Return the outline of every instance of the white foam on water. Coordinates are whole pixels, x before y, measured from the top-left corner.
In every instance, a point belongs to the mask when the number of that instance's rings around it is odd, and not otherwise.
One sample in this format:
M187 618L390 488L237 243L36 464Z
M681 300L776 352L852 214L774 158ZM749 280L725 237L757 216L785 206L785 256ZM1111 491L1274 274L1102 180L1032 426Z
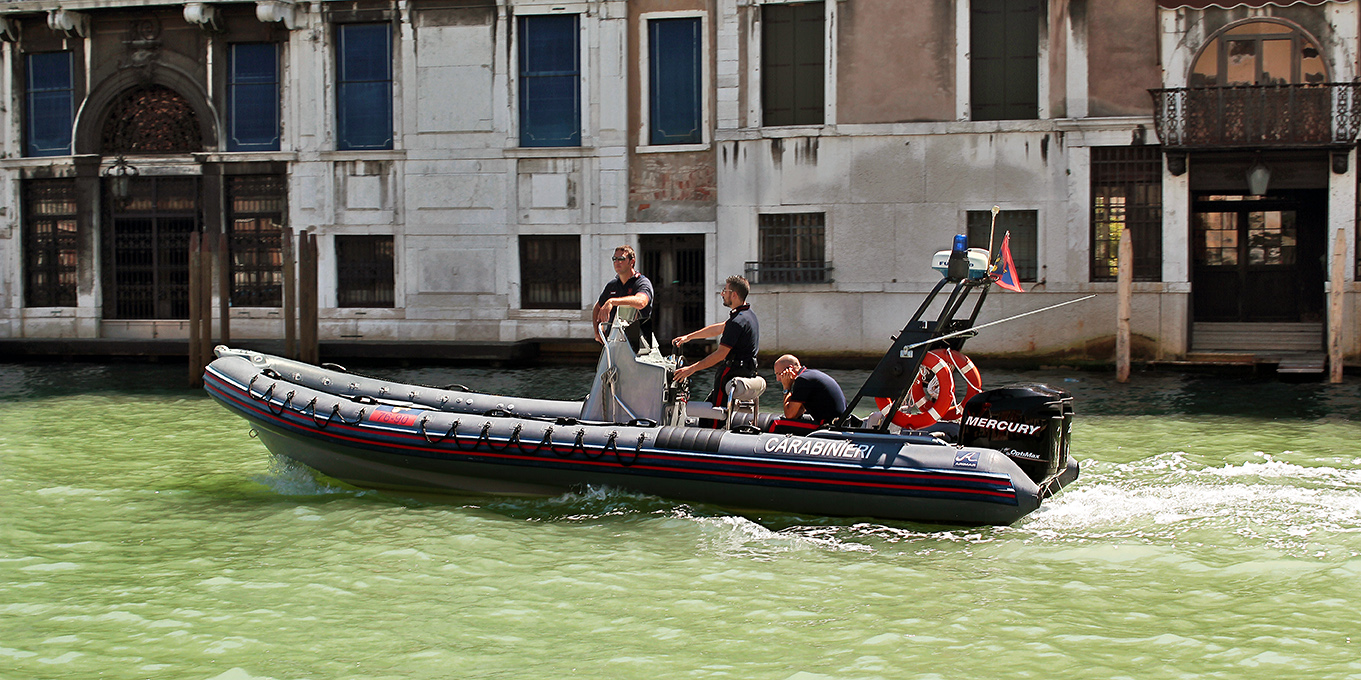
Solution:
M1263 540L1281 545L1326 534L1361 532L1361 471L1325 466L1308 466L1276 460L1270 454L1259 454L1262 460L1212 466L1195 463L1184 452L1172 452L1124 464L1076 483L1053 498L1018 526L1038 535L1080 537L1129 534L1172 537L1188 530L1211 528L1230 531L1248 540Z
M268 474L252 476L252 480L269 488L275 493L285 496L310 496L346 493L353 493L351 490L329 484L319 479L317 473L304 465L283 456L272 454Z

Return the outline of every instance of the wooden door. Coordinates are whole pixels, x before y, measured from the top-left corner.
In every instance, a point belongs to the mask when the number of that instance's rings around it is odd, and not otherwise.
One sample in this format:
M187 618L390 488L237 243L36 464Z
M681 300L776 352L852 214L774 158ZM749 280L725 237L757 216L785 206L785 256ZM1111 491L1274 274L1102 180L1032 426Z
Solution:
M1313 197L1310 190L1311 196L1281 195L1263 197L1207 194L1196 197L1192 218L1192 275L1194 320L1204 322L1293 322L1318 320L1322 310L1322 237L1326 214L1326 195Z

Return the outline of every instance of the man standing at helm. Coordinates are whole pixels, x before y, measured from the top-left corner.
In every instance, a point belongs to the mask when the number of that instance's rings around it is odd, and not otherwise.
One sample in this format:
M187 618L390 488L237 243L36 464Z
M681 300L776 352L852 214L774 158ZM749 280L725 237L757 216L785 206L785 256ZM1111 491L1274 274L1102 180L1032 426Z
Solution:
M603 344L605 339L601 334L601 324L613 321L617 307L623 306L638 309L637 315L626 333L635 352L639 351L641 339L650 337L653 294L653 288L649 279L637 271L635 250L630 246L623 245L616 247L611 259L616 276L607 283L593 308L594 339Z
M714 390L706 401L721 409L727 405L726 383L733 377L756 377L756 356L759 350L759 325L756 317L746 302L750 289L747 279L741 276L729 276L720 292L724 306L732 310L727 321L710 325L688 334L676 338L672 341L678 347L691 339L720 337L718 348L695 364L681 368L675 372L674 379L678 382L701 370L723 363L717 374Z

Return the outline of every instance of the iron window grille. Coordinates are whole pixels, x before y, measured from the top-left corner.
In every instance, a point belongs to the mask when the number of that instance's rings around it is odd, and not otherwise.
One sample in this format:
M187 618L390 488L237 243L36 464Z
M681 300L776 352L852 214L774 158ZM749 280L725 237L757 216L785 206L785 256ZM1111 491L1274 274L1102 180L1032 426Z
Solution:
M581 287L580 252L580 238L574 235L536 235L520 237L521 308L526 309L579 309L583 307Z
M394 283L394 240L392 235L355 235L336 237L335 242L337 265L337 307L391 308L395 306Z
M135 177L129 184L129 195L124 199L114 198L107 186L111 179L106 177L104 235L105 249L101 269L104 285L104 311L107 318L124 319L188 319L189 244L191 233L201 229L199 177Z
M1120 147L1095 147L1091 149L1091 250L1090 277L1092 281L1114 281L1118 273L1118 250L1122 229L1129 228L1134 252L1133 279L1140 281L1160 281L1162 265L1162 149L1157 146L1124 146Z
M231 305L243 307L282 307L283 278L281 229L286 211L284 178L280 176L232 176L227 178L228 228L232 267Z
M186 98L173 90L157 85L130 89L116 100L105 120L101 141L102 154L162 154L198 152L204 150L203 133L196 113Z
M26 307L72 307L77 305L78 254L77 247L78 225L75 181L71 179L50 180L27 180L23 184L24 297Z
M760 260L746 263L746 276L751 283L775 284L830 283L832 266L825 260L825 213L783 213L758 215Z
M1010 232L1009 249L1015 265L1018 280L1024 282L1036 282L1038 272L1038 251L1037 247L1038 225L1038 213L1033 210L1002 210L997 216L995 228L992 223L992 211L967 211L967 236L970 247L989 249L994 259L999 252L1005 235Z

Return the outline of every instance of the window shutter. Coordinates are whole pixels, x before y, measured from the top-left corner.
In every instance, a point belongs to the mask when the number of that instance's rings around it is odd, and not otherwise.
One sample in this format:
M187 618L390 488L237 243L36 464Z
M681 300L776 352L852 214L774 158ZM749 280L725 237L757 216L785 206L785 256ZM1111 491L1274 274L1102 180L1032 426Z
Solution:
M71 153L71 136L73 120L73 95L72 56L70 52L53 52L27 55L27 156L46 156L67 155Z
M701 20L697 18L654 20L649 23L649 58L651 98L649 104L649 114L651 121L650 145L702 143L702 126Z
M227 145L229 151L276 150L280 148L279 122L278 47L272 43L250 43L231 45L229 103L229 134Z
M348 24L339 26L337 102L338 148L343 150L366 149L391 149L393 144L392 121L391 45L391 25L384 24Z
M579 21L577 15L537 15L519 17L520 99L519 105L521 146L532 147L577 146L581 144L579 49Z

